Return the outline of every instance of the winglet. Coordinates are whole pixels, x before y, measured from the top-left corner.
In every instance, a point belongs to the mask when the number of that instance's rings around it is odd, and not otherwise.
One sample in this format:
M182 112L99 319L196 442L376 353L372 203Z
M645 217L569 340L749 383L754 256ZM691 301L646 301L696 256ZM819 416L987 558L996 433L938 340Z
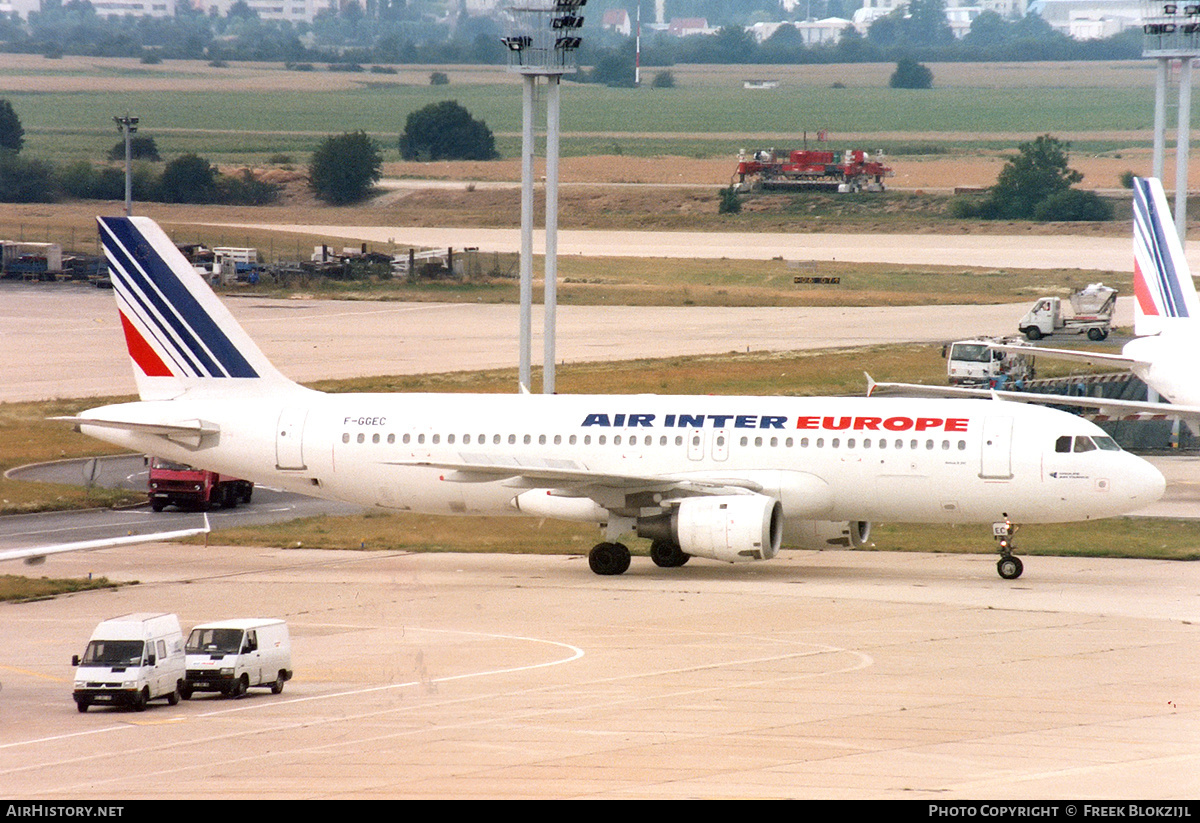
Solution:
M866 396L869 397L871 396L877 384L868 372L864 372L867 382Z

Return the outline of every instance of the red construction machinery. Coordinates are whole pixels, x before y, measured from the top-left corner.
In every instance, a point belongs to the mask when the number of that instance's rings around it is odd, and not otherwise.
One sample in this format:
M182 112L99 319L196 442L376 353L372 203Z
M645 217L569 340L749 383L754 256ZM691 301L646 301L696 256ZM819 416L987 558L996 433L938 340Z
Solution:
M740 152L735 185L738 192L757 190L823 190L843 192L884 191L884 178L893 176L893 170L884 164L882 150L873 155L863 150L830 151L805 149L788 151L770 149L755 151L749 157L744 150Z

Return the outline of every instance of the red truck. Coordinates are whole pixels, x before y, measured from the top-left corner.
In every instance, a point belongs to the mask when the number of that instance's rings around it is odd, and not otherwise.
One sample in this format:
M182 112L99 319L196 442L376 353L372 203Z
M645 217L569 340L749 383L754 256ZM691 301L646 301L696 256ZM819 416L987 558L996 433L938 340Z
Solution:
M162 512L168 504L173 504L182 509L207 510L215 505L225 508L233 508L240 504L250 502L254 486L252 482L153 457L149 459L148 498L154 512Z

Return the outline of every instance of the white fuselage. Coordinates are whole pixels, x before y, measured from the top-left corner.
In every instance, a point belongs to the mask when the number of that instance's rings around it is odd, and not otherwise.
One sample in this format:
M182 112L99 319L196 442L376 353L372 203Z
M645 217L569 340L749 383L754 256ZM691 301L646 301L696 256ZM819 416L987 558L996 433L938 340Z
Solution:
M1197 366L1196 352L1200 350L1200 330L1190 322L1166 329L1159 335L1135 338L1122 348L1122 355L1136 361L1131 367L1134 374L1172 404L1187 406L1200 406L1200 370Z
M653 505L656 485L677 491L690 483L723 484L777 498L783 505L784 541L801 521L872 520L933 523L1062 522L1118 515L1150 504L1163 492L1163 476L1138 457L1114 449L1062 450L1061 437L1105 437L1098 427L1074 416L1042 407L983 400L681 396L611 396L332 394L301 391L254 398L234 395L135 403L93 410L85 414L160 423L197 419L216 424L220 433L186 446L153 434L82 425L84 433L127 447L301 493L388 509L450 515L519 515L517 497L537 488L562 501L562 518L602 521L605 509L565 501L592 501L635 517Z

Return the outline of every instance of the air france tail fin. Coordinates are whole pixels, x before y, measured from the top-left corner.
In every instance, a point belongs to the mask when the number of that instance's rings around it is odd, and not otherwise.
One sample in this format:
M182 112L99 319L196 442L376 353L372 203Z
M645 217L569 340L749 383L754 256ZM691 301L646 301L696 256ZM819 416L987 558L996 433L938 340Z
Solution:
M1157 334L1176 324L1200 322L1200 301L1180 242L1171 220L1171 216L1161 182L1154 178L1135 178L1133 208L1135 335L1142 336Z
M190 391L275 390L296 385L275 369L162 229L153 220L143 217L99 217L99 231L140 396L144 400L168 400Z

